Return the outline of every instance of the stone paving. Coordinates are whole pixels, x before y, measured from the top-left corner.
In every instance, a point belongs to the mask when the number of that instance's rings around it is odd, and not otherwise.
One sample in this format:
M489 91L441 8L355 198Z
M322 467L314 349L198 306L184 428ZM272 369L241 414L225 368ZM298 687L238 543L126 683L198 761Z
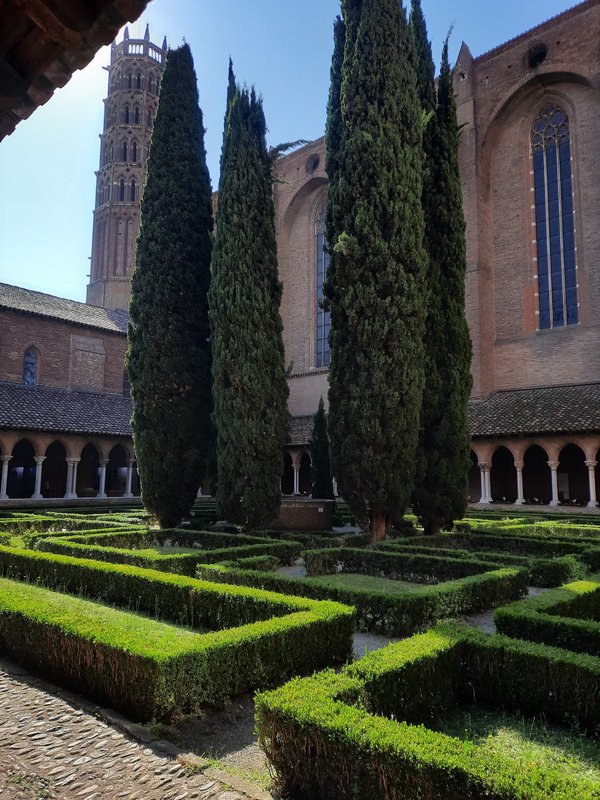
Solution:
M241 800L248 798L267 800L271 795L248 784L248 792L238 789L243 782L233 778L233 784L227 785L222 782L224 775L195 757L176 756L178 751L166 742L152 741L145 744L133 740L123 732L99 718L101 710L92 704L34 677L8 660L0 660L0 800L132 800L209 800ZM150 738L147 729L136 726Z

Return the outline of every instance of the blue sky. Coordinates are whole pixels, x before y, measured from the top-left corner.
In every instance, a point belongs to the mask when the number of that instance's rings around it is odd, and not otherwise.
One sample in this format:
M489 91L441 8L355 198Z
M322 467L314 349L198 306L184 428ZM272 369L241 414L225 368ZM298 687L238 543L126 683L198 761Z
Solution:
M205 124L207 156L214 188L217 184L228 59L231 55L238 80L255 86L263 96L271 144L302 138L312 140L323 134L332 44L332 23L340 7L338 0L218 0L152 0L142 18L130 26L130 38L141 38L148 21L152 40L160 45L165 34L171 47L187 40L193 51ZM110 62L109 48L103 48L87 68L75 74L71 81L0 144L0 281L84 301L90 253L95 183L107 74L102 68ZM568 0L505 0L501 3L489 3L484 0L422 0L436 59L447 31L453 25L450 58L455 59L463 39L476 56L571 6Z

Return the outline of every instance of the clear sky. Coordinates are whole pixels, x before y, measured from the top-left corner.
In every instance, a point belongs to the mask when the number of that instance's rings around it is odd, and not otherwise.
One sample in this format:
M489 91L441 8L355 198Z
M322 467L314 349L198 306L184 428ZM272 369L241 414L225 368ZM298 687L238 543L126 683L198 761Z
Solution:
M332 23L340 7L339 0L152 0L142 18L130 26L130 38L142 38L146 22L150 23L151 40L160 45L165 34L170 45L176 47L185 39L192 46L205 125L208 162L214 188L217 184L228 61L231 55L238 80L254 86L263 95L271 145L300 138L311 140L323 135L332 45ZM107 74L102 68L110 61L108 46L47 103L0 143L0 281L84 301L90 254L95 183ZM439 57L444 37L453 24L450 56L454 60L464 39L475 57L570 7L568 0L505 0L500 4L481 0L422 0L435 56Z

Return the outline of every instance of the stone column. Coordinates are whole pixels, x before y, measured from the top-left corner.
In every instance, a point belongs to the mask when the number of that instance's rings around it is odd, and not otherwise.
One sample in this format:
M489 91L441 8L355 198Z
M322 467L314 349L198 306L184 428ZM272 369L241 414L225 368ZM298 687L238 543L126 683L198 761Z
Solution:
M490 485L489 474L490 466L485 462L477 462L480 470L481 486L481 497L479 502L483 504L490 504Z
M332 485L334 497L339 497L338 487L336 478L332 478Z
M524 504L523 479L523 474L522 474L524 463L521 461L516 461L515 459L514 465L516 470L517 478L517 498L514 505L519 505Z
M131 489L132 488L133 466L135 461L130 458L127 462L126 484L125 491L123 497L132 498L133 496Z
M588 503L588 507L597 507L598 505L596 494L595 469L597 461L587 459L585 463L588 469L589 485L589 492L590 498Z
M79 458L67 458L67 464L68 468L67 475L67 479L66 492L64 496L65 499L76 499L77 497L76 489L77 473L77 466L80 460Z
M37 500L42 499L41 489L42 467L43 463L47 457L43 456L35 456L34 459L36 465L35 478L35 485L34 492L31 498Z
M202 487L201 483L200 485L197 492L197 498L202 498L203 496Z
M548 461L547 463L551 470L551 476L552 498L550 502L550 506L555 507L559 505L558 494L558 486L557 471L559 463L558 461Z
M5 500L9 499L7 493L8 470L8 466L11 459L12 459L12 455L1 455L2 467L2 472L0 484L0 500Z
M99 489L96 498L103 499L107 497L105 487L106 489L106 469L108 464L108 460L105 460L99 463L100 470L99 481Z
M294 478L293 495L299 495L299 472L300 468L297 464L293 464Z

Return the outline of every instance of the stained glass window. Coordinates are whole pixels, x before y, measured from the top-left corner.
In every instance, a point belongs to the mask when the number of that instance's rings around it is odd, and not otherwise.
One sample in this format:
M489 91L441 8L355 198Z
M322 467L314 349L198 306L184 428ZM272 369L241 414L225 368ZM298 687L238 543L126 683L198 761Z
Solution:
M330 314L322 308L323 294L323 288L328 272L330 258L325 239L325 205L322 203L315 219L316 269L316 342L315 367L320 368L329 366L330 360L329 342L330 320Z
M548 105L535 122L531 133L535 197L535 205L539 307L539 328L547 329L578 323L577 278L574 226L573 192L571 164L569 120L565 112L556 105Z

